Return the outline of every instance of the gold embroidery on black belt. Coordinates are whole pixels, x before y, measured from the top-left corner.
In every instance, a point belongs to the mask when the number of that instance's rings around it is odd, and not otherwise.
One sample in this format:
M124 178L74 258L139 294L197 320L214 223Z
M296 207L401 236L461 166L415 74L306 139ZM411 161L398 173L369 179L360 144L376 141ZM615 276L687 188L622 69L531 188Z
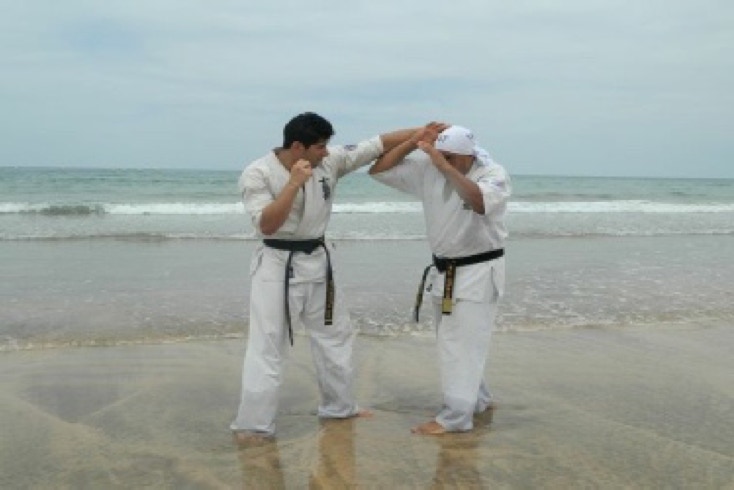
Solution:
M453 305L452 301L455 284L456 268L458 267L490 261L498 258L504 256L504 249L496 249L474 255L455 258L443 258L433 255L433 263L425 268L416 297L414 308L414 318L417 323L419 320L419 311L422 301L425 285L427 275L431 267L435 267L439 272L445 273L444 280L444 294L442 300L442 313L446 315L450 315L452 311Z
M452 302L456 271L456 267L455 262L451 261L447 263L444 279L444 292L442 302L442 315L450 315L452 312L452 308L453 300Z

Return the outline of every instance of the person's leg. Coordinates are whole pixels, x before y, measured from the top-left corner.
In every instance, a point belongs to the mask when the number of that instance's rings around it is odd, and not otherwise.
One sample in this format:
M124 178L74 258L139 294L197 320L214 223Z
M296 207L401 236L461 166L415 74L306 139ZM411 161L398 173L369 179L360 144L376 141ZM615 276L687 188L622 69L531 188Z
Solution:
M333 325L324 325L324 312L326 287L325 283L313 283L309 289L304 308L303 321L308 333L321 396L321 403L318 409L318 416L324 418L343 418L360 415L354 393L353 346L356 334L343 299L341 290L337 291L333 315Z
M421 424L412 428L411 432L419 434L434 435L445 433L446 429L441 425L434 418L427 422ZM442 321L442 312L441 299L430 295L431 301L431 306L433 310L433 318L432 322L437 341L438 341L438 334ZM441 363L439 358L439 369L441 369Z
M452 315L443 317L438 332L438 342L444 400L444 406L435 420L448 431L464 431L473 429L472 417L480 401L479 397L482 393L483 377L496 310L496 303L477 303L466 301L457 301ZM485 386L485 395L489 396Z
M232 431L270 436L274 434L283 359L287 354L287 330L283 306L284 286L282 282L266 281L259 281L253 278L250 306L250 316L249 333L243 366L241 398L237 416L230 426Z
M485 379L482 379L480 385L477 398L477 402L475 406L474 412L475 414L482 413L491 407L493 403L492 400L492 396L487 386Z
M480 408L486 409L489 402L489 393L483 382L483 375L496 312L496 302L488 303L478 303L466 301L457 301L451 315L441 315L440 303L434 304L434 311L438 318L437 339L443 396L443 407L434 420L414 428L413 432L425 434L439 434L445 432L467 431L473 428L473 414Z

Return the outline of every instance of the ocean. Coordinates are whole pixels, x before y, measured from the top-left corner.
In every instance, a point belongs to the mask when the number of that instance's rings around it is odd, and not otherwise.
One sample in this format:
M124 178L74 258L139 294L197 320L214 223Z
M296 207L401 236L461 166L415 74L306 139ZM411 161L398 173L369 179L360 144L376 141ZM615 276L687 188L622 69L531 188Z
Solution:
M0 167L0 351L71 345L100 345L240 337L246 329L249 255L255 242L251 223L245 213L236 188L239 171L33 168ZM626 325L732 324L734 309L734 179L678 179L531 176L515 175L507 219L510 236L507 247L508 283L498 322L499 331L563 328L622 328ZM350 305L354 322L363 335L431 335L430 313L426 310L419 325L408 320L421 269L430 259L420 203L378 183L361 171L340 180L327 238L337 243L339 289Z

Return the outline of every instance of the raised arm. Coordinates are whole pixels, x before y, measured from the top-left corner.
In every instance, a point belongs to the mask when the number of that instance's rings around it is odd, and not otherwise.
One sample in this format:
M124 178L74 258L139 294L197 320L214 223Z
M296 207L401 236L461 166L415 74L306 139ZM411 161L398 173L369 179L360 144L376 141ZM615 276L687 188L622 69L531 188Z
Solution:
M463 200L470 205L473 211L481 215L485 214L484 200L482 192L479 186L473 181L451 164L433 144L425 141L419 141L417 144L419 149L427 153L430 157L433 164L445 177L452 185Z
M407 128L409 129L404 129L382 134L380 136L383 146L383 153L388 152L394 148L410 139L416 131L421 128Z
M369 170L369 174L375 174L383 172L395 166L401 161L410 153L419 147L417 145L419 141L434 142L438 134L449 126L442 123L432 122L425 126L415 129L398 131L387 135L382 135L384 148L384 153L376 161Z

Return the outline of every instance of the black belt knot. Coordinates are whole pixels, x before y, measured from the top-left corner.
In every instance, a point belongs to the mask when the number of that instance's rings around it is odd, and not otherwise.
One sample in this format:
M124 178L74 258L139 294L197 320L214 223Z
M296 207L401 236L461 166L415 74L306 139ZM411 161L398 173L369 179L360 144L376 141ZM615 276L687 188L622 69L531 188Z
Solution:
M292 257L295 252L301 252L309 255L315 251L318 247L323 247L326 254L327 266L327 277L325 311L325 325L332 325L333 321L333 312L335 292L335 287L333 277L333 273L329 252L323 236L316 239L298 240L264 239L263 242L265 246L279 250L289 252L285 268L284 291L284 305L290 343L293 346L293 334L289 303L289 288L292 269Z
M263 240L264 244L269 247L280 250L295 252L302 252L310 255L317 248L325 245L324 237L320 237L316 239L300 240L265 239Z
M444 258L433 255L433 263L439 272L445 272L450 265L459 266L470 265L483 262L490 261L503 256L504 254L504 249L498 249L474 255L457 258Z
M425 268L422 277L416 297L414 308L414 318L417 323L419 319L419 310L422 303L423 291L425 286L425 282L430 268L435 266L439 272L445 273L444 280L444 293L442 301L442 314L446 315L450 315L452 311L452 303L456 269L457 267L475 264L490 261L504 256L504 249L497 249L473 255L455 258L448 258L433 256L433 263Z

